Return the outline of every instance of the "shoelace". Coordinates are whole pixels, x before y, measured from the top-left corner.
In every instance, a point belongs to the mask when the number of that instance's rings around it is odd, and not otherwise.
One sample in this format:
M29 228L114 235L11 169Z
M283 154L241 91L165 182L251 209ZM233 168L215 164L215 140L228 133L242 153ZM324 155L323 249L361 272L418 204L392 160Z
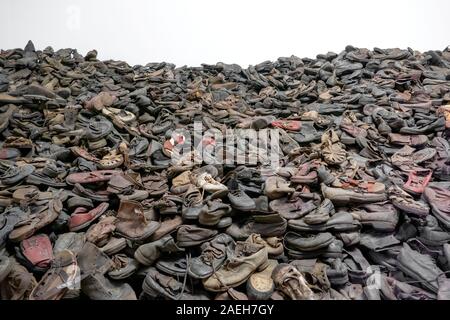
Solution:
M190 263L191 255L189 251L186 255L186 265L185 272L183 280L183 282L180 294L174 299L176 300L180 300L182 297L186 287L186 284L188 276L188 270Z

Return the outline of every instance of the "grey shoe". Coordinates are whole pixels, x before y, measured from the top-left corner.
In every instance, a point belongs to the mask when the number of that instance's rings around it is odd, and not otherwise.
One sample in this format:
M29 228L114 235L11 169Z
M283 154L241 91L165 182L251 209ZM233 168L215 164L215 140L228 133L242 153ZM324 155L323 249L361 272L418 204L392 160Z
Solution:
M89 275L81 281L81 285L83 293L91 299L94 300L138 300L135 293L131 286L127 283L112 281L108 279L103 275L99 273L95 273Z
M333 204L330 199L325 199L317 209L310 213L306 215L303 219L304 222L310 225L315 225L324 223L331 218L329 217L334 214L335 210Z
M288 232L285 236L284 240L287 248L293 250L309 252L316 251L327 247L335 240L334 236L330 233L320 233L316 235L301 236L301 235L292 232Z
M86 242L85 235L83 232L79 233L72 232L68 232L60 235L59 236L54 245L54 246L53 250L55 254L64 250L69 250L75 254L76 255L81 251L85 242Z
M361 224L356 220L353 217L350 213L342 212L338 212L329 219L325 223L314 225L307 224L303 219L289 220L288 227L299 232L325 232L329 231L336 232L347 232L356 231L361 228Z
M172 236L168 235L156 241L142 245L138 247L134 254L135 259L140 263L146 266L150 266L154 264L161 255L163 253L170 253L183 252L184 250L183 248L179 248L175 242Z
M422 227L419 227L419 233L421 235L417 238L426 245L437 247L439 247L445 244L450 243L450 234L442 229L439 225L437 219L433 216L430 215L426 217L426 225Z
M418 281L421 281L421 285L435 293L439 292L438 291L438 284L437 280L439 275L440 275L444 272L437 267L435 262L430 256L422 254L414 250L412 250L408 244L404 243L399 255L397 259L397 267L403 272L407 275Z
M302 251L297 249L293 249L287 248L287 255L293 259L297 259L301 260L306 259L313 259L321 257L324 258L343 258L343 242L339 240L333 238L330 244L325 247L320 248L315 250ZM315 240L313 237L313 241Z
M382 232L393 232L396 228L399 221L399 213L392 204L386 203L381 204L372 204L364 205L357 208L361 210L359 210L350 212L356 220L360 221L363 226L370 227L377 231Z
M268 215L255 215L241 222L234 223L224 231L231 236L236 240L243 240L247 239L252 233L259 234L263 237L272 237L283 236L286 231L287 225L287 220L282 217L278 214L272 214Z

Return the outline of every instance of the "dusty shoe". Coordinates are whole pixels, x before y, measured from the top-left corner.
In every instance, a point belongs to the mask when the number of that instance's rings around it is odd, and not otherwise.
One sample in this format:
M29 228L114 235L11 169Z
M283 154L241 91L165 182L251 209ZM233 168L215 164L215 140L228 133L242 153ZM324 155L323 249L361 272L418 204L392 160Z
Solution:
M331 132L322 136L322 141L321 150L322 156L325 162L330 165L338 165L343 163L347 159L347 154L344 148L343 144L340 143L337 134L333 131L329 131Z
M160 227L146 240L150 241L155 241L160 239L178 229L183 223L183 219L179 216L176 216L172 218L168 218L161 220L161 222Z
M80 268L82 279L88 275L97 274L104 274L109 271L112 265L112 260L103 252L96 246L90 242L86 242L80 252L79 252L77 257L78 265Z
M312 225L325 223L335 211L333 204L329 199L325 199L317 209L306 215L303 219L307 224L311 224Z
M54 258L53 254L52 245L48 236L44 234L39 234L24 240L20 244L20 257L17 252L17 258L21 260L22 263L30 269L36 272L45 272L48 268Z
M214 194L214 198L215 197L219 198L224 196L228 193L228 189L226 186L219 182L214 179L209 173L205 172L194 178L196 186L210 193Z
M27 269L16 261L12 259L10 271L0 283L0 292L2 300L21 300L28 299L31 293L38 283L32 273L28 272Z
M241 185L236 180L232 180L229 184L228 189L229 189L228 198L232 207L238 210L243 211L250 211L256 209L256 204L254 200L245 193L242 189Z
M274 258L278 257L283 254L284 250L282 238L276 237L268 237L264 239L258 234L252 234L246 239L246 243L247 242L264 245L267 249L269 258Z
M442 274L442 270L438 268L433 260L429 255L425 255L411 249L411 248L408 244L404 243L399 255L397 259L397 267L403 272L407 275L418 281L423 281L422 284L424 287L436 293L438 292L438 284L437 282L438 276Z
M306 259L312 259L321 257L324 258L343 258L343 242L339 240L332 238L332 241L328 244L324 246L324 241L329 241L329 235L327 236L324 234L320 234L318 235L312 235L301 237L295 238L291 238L288 245L286 240L287 249L287 253L290 258L295 259L301 260ZM315 247L315 249L311 249Z
M306 163L302 165L301 165L297 172L296 172L294 176L292 176L291 180L293 183L306 184L312 184L317 183L318 180L317 167L318 166L313 163Z
M288 297L293 300L314 300L314 294L308 285L307 281L297 268L289 264L281 263L273 270L272 277L274 281L276 289L280 290L284 294Z
M259 245L245 242L237 242L234 254L225 264L210 277L202 281L204 286L209 291L218 292L225 291L229 288L234 288L245 282L251 275L254 271L262 271L267 267L268 259L267 249L263 245Z
M53 250L55 254L62 251L67 249L68 250L72 252L76 255L81 251L86 240L85 234L83 233L68 232L63 234L59 235L54 245Z
M288 220L293 219L298 219L303 217L312 211L317 207L312 200L306 202L300 197L293 196L289 198L282 198L273 200L269 202L269 207L272 211L280 214L284 218Z
M123 254L118 254L112 257L112 265L111 269L108 273L109 277L115 280L122 280L127 278L134 274L137 270L138 266L138 262L134 259L130 258Z
M439 225L437 220L434 216L430 215L426 217L426 225L422 227L419 227L420 236L416 238L418 238L423 244L428 245L434 247L438 247L442 246L450 241L450 234L442 229Z
M233 239L229 236L225 234L220 234L210 241L202 245L202 252L200 256L192 259L190 262L188 269L189 275L195 278L200 279L204 279L210 277L214 272L220 268L227 258L231 257L235 244Z
M397 186L393 186L388 189L389 198L393 205L397 208L413 216L421 217L425 217L430 213L430 208L425 202L421 201L417 201L410 195Z
M104 246L109 240L112 234L116 228L115 223L117 222L117 218L113 216L107 216L102 219L96 224L91 226L86 232L85 236L87 241L93 243L99 247Z
M289 182L280 177L274 176L271 177L267 178L265 182L265 191L264 191L267 197L272 200L280 198L288 194L294 193L295 189L290 187L289 186Z
M425 189L424 197L428 202L434 215L442 224L447 230L450 230L450 188L448 188L437 186L430 186Z
M127 247L127 241L125 238L121 238L111 237L107 243L102 247L100 248L102 252L103 252L109 256L113 255L119 252Z
M62 250L55 258L50 269L47 272L31 293L29 299L32 300L60 300L68 290L79 286L80 278L80 270L77 264L75 255L70 250Z
M288 248L293 249L299 251L311 252L316 251L323 248L327 248L333 241L335 239L333 235L329 233L320 233L316 235L303 236L292 232L288 232L285 237L285 243Z
M84 294L88 297L93 300L138 300L135 293L131 286L127 283L120 282L107 279L104 275L97 273L91 274L82 280L81 285L82 290Z
M177 246L174 239L169 235L156 241L145 244L138 247L134 254L135 259L140 263L146 266L152 266L156 260L160 257L162 253L173 253L182 252L185 250Z
M60 199L56 198L53 200L49 201L48 205L41 211L36 214L31 216L27 219L20 222L20 226L16 226L16 227L9 235L9 239L12 241L20 241L25 239L31 236L38 230L46 226L55 220L61 212L63 207Z
M340 188L329 187L323 184L321 186L322 193L324 197L331 200L335 204L346 204L350 203L355 204L362 203L362 204L366 203L381 202L386 200L385 187L383 184L376 182L361 182L355 186L351 186Z
M223 217L227 215L232 211L231 207L227 204L217 201L208 201L205 209L200 212L199 217L199 223L206 226L214 226L218 224Z
M218 232L217 230L213 230L199 227L192 225L183 225L178 228L177 235L177 245L181 247L190 247L199 245L213 238Z
M358 207L359 210L352 211L350 212L356 220L357 220L364 226L370 227L380 232L393 232L396 228L399 221L399 213L392 204L386 203L380 204L369 204Z
M191 294L184 284L178 281L174 278L170 276L164 275L154 268L149 268L146 276L142 286L144 292L151 297L155 298L162 297L173 300L206 300L207 298L204 294L195 295Z
M148 221L145 217L143 208L141 204L135 201L129 200L122 200L119 207L117 217L118 220L116 224L116 232L124 237L128 239L137 241L146 239L152 235L159 227L161 223L154 221Z
M272 273L278 264L277 260L268 260L267 266L264 270L259 272L253 273L247 281L247 296L252 300L266 300L270 298L275 289L275 285L272 277Z
M230 235L237 240L245 240L253 234L259 234L263 237L274 237L283 236L286 230L287 226L287 221L282 217L278 214L270 214L268 215L255 215L247 219L242 222L238 222L234 223L225 230L226 233Z
M91 224L91 223L97 219L108 209L109 205L108 203L102 203L94 209L88 211L86 208L82 207L77 208L71 216L69 223L69 229L72 231L78 231L85 228Z

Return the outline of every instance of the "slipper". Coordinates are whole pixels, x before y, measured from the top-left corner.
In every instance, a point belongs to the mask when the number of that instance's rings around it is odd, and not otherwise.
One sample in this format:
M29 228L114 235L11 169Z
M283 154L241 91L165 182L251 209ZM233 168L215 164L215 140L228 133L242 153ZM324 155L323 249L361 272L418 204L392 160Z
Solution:
M100 205L93 209L89 211L85 208L81 207L75 210L75 212L71 215L69 223L69 231L77 231L82 229L86 227L102 215L109 207L109 203L101 203Z

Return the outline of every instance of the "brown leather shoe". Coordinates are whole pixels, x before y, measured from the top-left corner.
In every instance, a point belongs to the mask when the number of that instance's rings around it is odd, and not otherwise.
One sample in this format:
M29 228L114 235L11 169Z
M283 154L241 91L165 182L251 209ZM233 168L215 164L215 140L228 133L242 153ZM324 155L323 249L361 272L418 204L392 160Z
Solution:
M31 236L38 230L46 226L55 220L59 215L62 210L63 206L61 200L56 198L49 202L47 207L33 217L21 222L16 227L9 235L9 240L16 242L21 241Z
M75 255L70 250L62 250L55 258L51 267L32 291L29 298L31 300L60 300L70 288L79 285L80 279L80 272Z
M217 230L207 229L192 225L183 225L178 228L177 235L177 245L181 247L190 247L199 245L203 243L212 239L218 232Z
M141 204L138 202L130 200L121 200L117 215L118 221L116 224L116 232L126 238L132 240L136 241L143 240L149 237L160 227L160 223L155 221L149 221L145 218L144 214L144 210Z
M18 261L13 260L10 272L0 283L0 296L2 300L21 300L28 299L31 292L36 287L37 283L35 278L32 273L28 272L26 268L17 262Z

